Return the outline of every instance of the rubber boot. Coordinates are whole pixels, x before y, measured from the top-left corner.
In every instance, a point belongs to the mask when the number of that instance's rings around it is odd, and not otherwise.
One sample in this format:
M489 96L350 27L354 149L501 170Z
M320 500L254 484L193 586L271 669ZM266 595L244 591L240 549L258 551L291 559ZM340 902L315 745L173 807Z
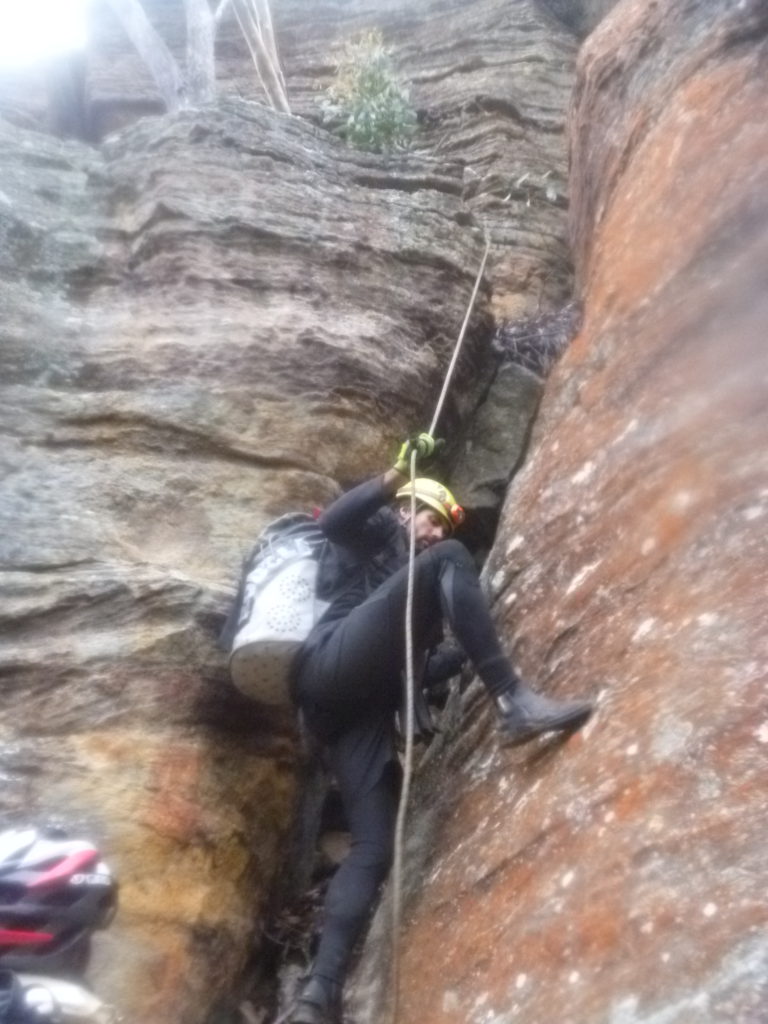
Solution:
M341 1001L341 986L335 982L315 976L310 976L302 989L295 1009L289 1019L289 1024L342 1024Z
M505 746L517 746L533 739L542 733L577 729L586 723L593 711L593 704L588 701L557 701L536 693L523 684L519 682L514 689L500 695L495 700L500 720L501 743Z

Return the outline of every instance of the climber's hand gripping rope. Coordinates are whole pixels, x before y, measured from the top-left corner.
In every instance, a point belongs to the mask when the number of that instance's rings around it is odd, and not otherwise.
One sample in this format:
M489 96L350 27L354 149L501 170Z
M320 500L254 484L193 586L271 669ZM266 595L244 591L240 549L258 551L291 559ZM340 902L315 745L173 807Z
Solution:
M445 443L443 439L436 439L429 433L423 432L409 438L402 444L393 467L397 472L403 475L409 475L411 467L411 455L415 454L417 462L421 465L433 458Z

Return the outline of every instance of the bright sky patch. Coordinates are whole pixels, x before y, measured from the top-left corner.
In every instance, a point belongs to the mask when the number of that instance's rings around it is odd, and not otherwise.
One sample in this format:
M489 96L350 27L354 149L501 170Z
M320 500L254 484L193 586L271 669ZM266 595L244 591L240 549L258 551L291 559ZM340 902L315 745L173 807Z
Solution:
M51 56L83 48L86 41L86 10L89 0L0 0L0 71L9 68L20 67L42 61Z

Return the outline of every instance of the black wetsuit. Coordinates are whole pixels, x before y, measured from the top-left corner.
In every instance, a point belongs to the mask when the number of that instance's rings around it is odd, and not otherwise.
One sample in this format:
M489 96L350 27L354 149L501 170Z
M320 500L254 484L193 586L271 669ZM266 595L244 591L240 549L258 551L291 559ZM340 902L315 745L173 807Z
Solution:
M379 477L362 484L337 499L320 517L319 524L332 544L321 568L319 591L332 604L305 642L294 665L294 694L303 711L307 726L327 748L331 770L337 779L352 838L351 850L334 877L327 893L323 931L313 973L335 982L342 980L350 954L390 865L397 806L399 774L395 750L395 713L402 701L402 675L405 659L405 612L408 572L408 533L389 503L392 497ZM472 559L464 546L456 540L444 540L419 553L415 561L413 630L414 649L422 654L440 640L444 617L493 696L516 685L511 665L502 653Z

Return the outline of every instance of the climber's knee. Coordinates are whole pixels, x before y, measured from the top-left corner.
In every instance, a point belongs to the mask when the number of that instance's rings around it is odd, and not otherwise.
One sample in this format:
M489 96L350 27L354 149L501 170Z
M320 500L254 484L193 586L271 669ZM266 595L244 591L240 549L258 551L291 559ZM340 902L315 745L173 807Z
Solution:
M429 558L441 563L449 562L462 568L466 567L474 569L474 564L472 558L467 549L460 541L453 539L447 539L435 543L419 556Z

